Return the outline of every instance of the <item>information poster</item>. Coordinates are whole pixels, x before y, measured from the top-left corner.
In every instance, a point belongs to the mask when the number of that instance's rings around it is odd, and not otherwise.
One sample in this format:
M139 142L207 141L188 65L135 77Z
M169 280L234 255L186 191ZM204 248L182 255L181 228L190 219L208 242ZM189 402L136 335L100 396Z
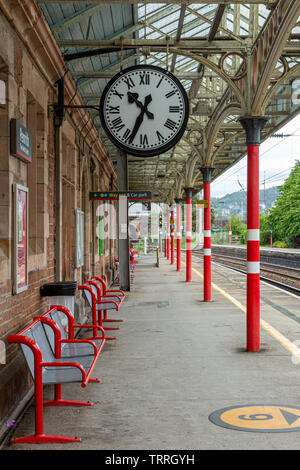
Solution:
M103 253L103 230L102 221L103 217L101 216L99 216L99 255L100 257Z
M80 211L81 210L76 210L76 268L80 267L84 265L84 212Z
M14 293L17 294L27 289L28 287L28 188L15 184L14 187L15 212L14 223L14 240L15 244L14 257Z

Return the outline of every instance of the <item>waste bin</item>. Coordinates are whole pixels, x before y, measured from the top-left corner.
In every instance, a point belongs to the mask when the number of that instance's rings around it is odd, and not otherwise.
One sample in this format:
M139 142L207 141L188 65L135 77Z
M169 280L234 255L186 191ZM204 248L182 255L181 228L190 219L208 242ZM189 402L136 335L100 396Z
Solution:
M40 293L42 297L49 297L49 309L51 305L60 305L65 307L69 309L74 317L75 311L74 313L75 299L75 295L77 287L77 281L61 281L59 282L54 282L45 284L40 287Z

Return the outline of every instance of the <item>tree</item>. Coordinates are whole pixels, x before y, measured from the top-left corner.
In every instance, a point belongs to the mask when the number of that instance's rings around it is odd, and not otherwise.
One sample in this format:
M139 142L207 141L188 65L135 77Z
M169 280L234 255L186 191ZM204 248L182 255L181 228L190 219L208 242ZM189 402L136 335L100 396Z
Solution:
M270 232L271 228L270 223L269 216L265 215L264 213L260 213L260 244L263 245L270 245L271 234Z
M300 236L300 161L297 161L291 172L289 177L279 189L279 196L274 207L269 211L268 220L273 233L274 240L279 241L284 241L289 246L294 246L296 238Z
M237 215L232 215L231 218L231 227L232 235L241 235L244 231L246 229L246 225L242 222L240 217ZM225 231L229 231L229 222L228 222L225 227Z

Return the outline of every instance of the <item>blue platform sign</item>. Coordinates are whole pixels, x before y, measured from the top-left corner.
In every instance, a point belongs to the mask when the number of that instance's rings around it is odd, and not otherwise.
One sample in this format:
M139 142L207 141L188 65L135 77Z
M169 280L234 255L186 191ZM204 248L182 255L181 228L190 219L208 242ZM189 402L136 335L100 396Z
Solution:
M10 148L11 154L22 160L26 162L32 162L32 137L30 131L23 126L20 122L15 119L11 119L10 126Z

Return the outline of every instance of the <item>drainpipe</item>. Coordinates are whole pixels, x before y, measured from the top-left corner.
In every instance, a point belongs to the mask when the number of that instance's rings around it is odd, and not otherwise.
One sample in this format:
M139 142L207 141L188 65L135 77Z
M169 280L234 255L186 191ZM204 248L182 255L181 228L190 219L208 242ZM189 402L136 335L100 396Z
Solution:
M56 209L55 242L55 279L57 282L61 281L62 268L62 240L61 235L62 217L62 213L61 209L62 205L61 170L61 129L64 119L64 107L59 107L55 109L54 118L54 142L55 164L55 205ZM56 82L58 89L58 99L57 106L64 106L64 76Z

